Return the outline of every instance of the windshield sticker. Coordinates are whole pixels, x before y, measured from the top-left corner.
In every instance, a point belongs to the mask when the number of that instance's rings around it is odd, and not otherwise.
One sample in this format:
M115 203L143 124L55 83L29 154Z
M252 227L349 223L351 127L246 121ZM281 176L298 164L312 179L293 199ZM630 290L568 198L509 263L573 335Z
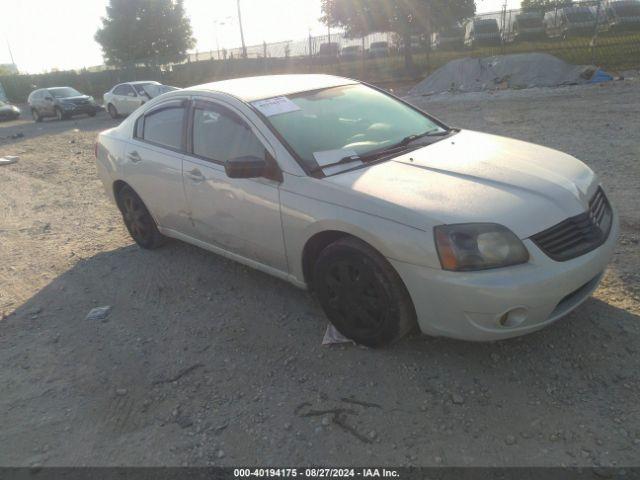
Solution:
M331 150L316 152L314 152L314 158L320 167L323 167L336 164L336 163L348 161L352 156L354 161L359 158L357 152L353 150L345 149L338 149L336 150Z
M300 107L286 97L283 96L252 102L252 105L260 111L265 116L269 117L301 110Z

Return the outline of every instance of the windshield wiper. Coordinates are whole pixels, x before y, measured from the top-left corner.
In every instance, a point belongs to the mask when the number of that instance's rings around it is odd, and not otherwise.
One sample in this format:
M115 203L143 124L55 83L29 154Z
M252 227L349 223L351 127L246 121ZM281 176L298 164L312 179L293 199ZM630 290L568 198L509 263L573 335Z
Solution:
M444 136L449 134L452 130L442 130L436 129L430 130L420 134L413 134L404 138L399 142L390 146L377 150L368 153L358 157L359 160L364 161L377 159L383 156L401 152L406 150L419 148L426 145L418 144L412 145L412 143L419 139L430 136ZM354 157L345 157L349 159Z
M445 136L450 134L454 130L442 130L438 128L419 134L413 134L404 138L399 142L384 148L372 151L363 155L350 155L342 158L336 162L328 165L324 165L314 170L314 171L320 171L326 168L358 161L362 162L371 161L386 156L401 152L420 148L425 145L419 144L412 145L413 142L421 138L432 136Z

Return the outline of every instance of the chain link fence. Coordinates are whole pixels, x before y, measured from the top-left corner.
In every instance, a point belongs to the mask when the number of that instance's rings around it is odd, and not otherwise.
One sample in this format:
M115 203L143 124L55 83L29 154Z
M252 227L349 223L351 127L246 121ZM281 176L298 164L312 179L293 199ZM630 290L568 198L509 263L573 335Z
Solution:
M117 83L136 80L156 80L166 84L182 87L229 78L256 75L292 73L330 73L377 83L412 81L422 78L449 61L459 58L535 52L549 53L573 64L593 64L616 72L640 67L640 0L599 0L575 1L567 8L560 0L546 10L507 10L479 15L458 24L438 26L411 37L410 45L405 46L400 36L393 33L378 33L359 38L348 38L338 31L295 41L265 43L239 48L190 53L182 63L172 63L157 59L142 60L122 67L105 67L99 71L57 72L40 75L13 75L0 78L9 98L14 101L24 101L32 89L57 85L69 85L89 94L99 97ZM405 50L411 51L412 64L410 69L406 69Z

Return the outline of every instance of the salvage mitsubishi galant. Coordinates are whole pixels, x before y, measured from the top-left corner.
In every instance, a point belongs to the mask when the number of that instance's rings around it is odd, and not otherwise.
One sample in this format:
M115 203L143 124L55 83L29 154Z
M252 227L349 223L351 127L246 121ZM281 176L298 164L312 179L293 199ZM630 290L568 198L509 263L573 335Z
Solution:
M423 333L469 340L496 340L536 331L567 314L587 298L597 286L612 254L618 232L617 218L594 172L577 159L557 151L512 139L453 128L385 92L353 80L323 75L284 75L229 80L171 92L147 102L119 126L101 133L96 146L98 171L106 189L119 208L131 236L142 248L157 248L167 236L189 242L314 291L329 319L341 333L363 345L380 346L394 342L418 325Z

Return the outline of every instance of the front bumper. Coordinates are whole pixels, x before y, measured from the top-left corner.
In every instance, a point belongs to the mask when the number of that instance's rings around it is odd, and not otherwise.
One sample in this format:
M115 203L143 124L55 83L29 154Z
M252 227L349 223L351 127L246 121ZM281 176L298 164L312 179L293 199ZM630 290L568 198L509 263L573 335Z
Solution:
M491 341L523 335L540 329L567 314L587 299L596 288L613 254L619 232L618 217L614 215L613 224L607 241L598 248L584 255L565 262L557 262L550 259L530 239L524 242L530 253L530 260L527 264L499 269L474 272L452 272L389 260L403 280L413 301L420 329L427 334L473 341Z
M66 105L62 106L64 113L68 115L77 115L82 114L97 113L100 109L99 105L89 104L84 105L80 105L68 106Z

